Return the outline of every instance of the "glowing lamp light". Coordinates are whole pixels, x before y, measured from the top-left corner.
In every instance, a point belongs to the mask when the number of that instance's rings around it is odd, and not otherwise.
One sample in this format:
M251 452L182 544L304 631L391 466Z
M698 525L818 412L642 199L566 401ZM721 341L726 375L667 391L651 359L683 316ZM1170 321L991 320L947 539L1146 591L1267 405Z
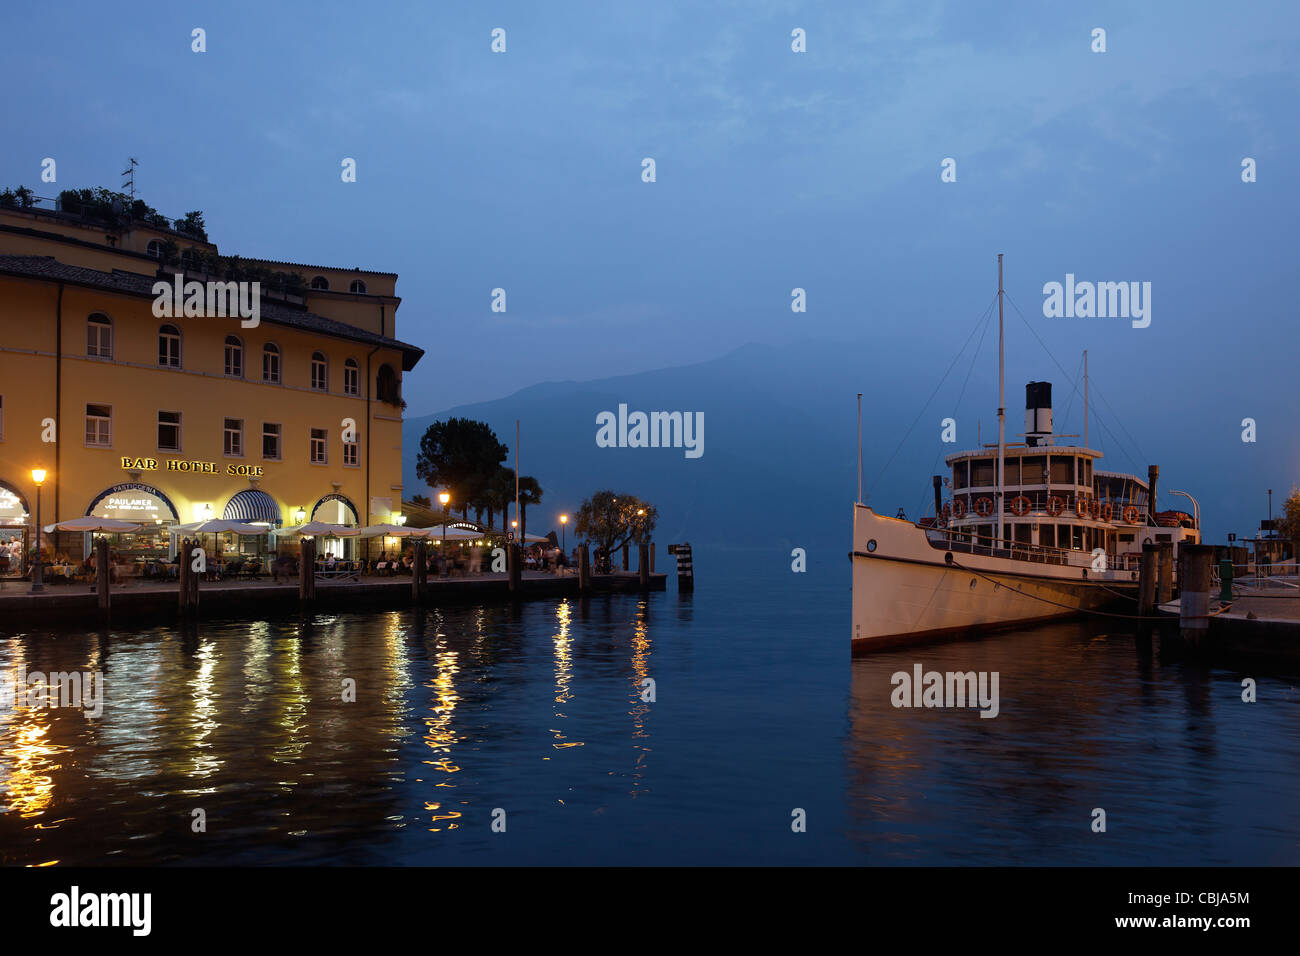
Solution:
M305 509L300 507L295 513L295 518L300 525L306 522L307 515Z
M46 470L42 468L36 468L31 471L33 482L39 486L44 482L47 474Z
M451 496L448 492L444 492L439 495L440 502L444 509L446 508L450 501Z
M393 513L393 523L394 523L400 526L404 526L408 517L403 514Z
M562 524L567 523L568 519L567 514L562 514L559 519Z

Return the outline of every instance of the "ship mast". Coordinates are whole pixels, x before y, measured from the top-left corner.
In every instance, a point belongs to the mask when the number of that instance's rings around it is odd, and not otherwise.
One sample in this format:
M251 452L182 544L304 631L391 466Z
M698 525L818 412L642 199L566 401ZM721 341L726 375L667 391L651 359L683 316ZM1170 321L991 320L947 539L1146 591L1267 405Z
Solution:
M1090 448L1089 433L1088 385L1088 353L1086 349L1083 352L1084 376L1085 420L1084 447Z
M1000 543L1002 538L1005 454L1005 381L1004 358L1003 309L1003 275L1002 264L1003 254L998 254L998 293L999 315L999 338L998 342L999 358L998 451L996 509L997 523L994 540Z

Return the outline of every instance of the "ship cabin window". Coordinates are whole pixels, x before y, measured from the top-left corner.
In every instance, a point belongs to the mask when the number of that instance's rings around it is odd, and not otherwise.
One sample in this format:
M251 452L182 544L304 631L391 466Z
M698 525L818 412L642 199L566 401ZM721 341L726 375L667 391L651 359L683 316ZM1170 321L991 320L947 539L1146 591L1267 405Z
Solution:
M1084 549L1084 528L1077 525L1068 526L1071 537L1071 547L1075 550L1080 550Z
M1071 485L1075 484L1075 469L1073 456L1051 455L1051 481L1054 486L1064 484Z
M1020 457L1009 457L1005 460L1004 469L1004 481L1007 486L1018 486L1021 484L1020 461Z
M969 487L968 479L969 477L969 469L967 461L963 460L954 464L953 469L953 487L956 489L961 489Z
M1043 485L1045 481L1046 456L1027 456L1022 459L1022 485Z
M990 459L975 459L970 462L971 470L971 487L991 487L996 485L996 478L994 460Z
M1055 542L1054 525L1042 524L1039 531L1039 546L1051 548L1055 546Z
M1026 523L1017 523L1012 526L1014 541L1018 544L1027 545L1031 544L1032 540L1031 536L1032 532L1031 524Z
M1093 479L1092 458L1080 458L1079 466L1080 468L1080 484L1088 487L1092 486Z

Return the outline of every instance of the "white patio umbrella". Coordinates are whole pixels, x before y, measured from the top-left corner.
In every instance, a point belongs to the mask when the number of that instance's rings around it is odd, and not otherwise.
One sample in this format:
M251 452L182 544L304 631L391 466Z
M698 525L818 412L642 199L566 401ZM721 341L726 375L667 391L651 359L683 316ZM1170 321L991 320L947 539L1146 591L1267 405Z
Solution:
M380 536L401 538L416 537L427 537L430 529L424 528L415 528L407 526L388 523L380 523L359 529L360 536L366 538L380 537Z
M141 524L120 520L88 516L79 518L64 520L44 527L45 533L52 533L60 531L90 533L129 533L141 530Z
M268 526L250 524L231 520L219 519L210 519L205 521L176 525L169 530L176 532L193 533L233 533L243 536L258 536L268 534L271 530Z
M276 530L275 535L299 535L343 537L355 537L361 534L362 529L333 523L314 521L300 526Z
M445 540L449 541L474 540L483 538L484 534L480 532L448 527L444 536L440 527L435 527L420 529L427 532L427 537L432 541Z

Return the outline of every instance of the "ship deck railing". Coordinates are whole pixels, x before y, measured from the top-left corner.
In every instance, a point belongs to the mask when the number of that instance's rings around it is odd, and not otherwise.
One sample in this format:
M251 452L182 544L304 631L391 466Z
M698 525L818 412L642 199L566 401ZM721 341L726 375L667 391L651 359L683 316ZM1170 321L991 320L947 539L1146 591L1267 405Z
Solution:
M939 550L1001 558L1048 565L1082 567L1092 567L1093 558L1090 552L1008 540L974 536L968 533L926 527L928 541L931 547ZM1112 570L1138 570L1140 555L1130 553L1121 555L1107 554L1107 569Z

